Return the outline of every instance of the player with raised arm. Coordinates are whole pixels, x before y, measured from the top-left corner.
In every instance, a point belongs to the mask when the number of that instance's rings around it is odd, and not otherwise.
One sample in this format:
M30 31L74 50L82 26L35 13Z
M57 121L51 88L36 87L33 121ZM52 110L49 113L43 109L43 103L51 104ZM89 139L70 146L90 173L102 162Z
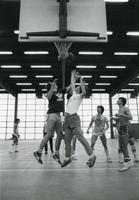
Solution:
M80 119L78 114L77 113L77 112L82 101L86 93L85 85L84 84L83 79L79 73L75 71L72 71L71 76L71 81L72 95L69 100L67 106L65 116L65 158L61 166L61 167L65 167L67 165L72 161L71 156L71 141L74 134L78 137L77 138L79 141L84 147L87 153L89 158L88 162L88 166L92 168L95 163L96 159L96 156L94 155L88 142L85 138L82 133ZM80 80L80 85L79 87L75 87L75 84L78 77Z

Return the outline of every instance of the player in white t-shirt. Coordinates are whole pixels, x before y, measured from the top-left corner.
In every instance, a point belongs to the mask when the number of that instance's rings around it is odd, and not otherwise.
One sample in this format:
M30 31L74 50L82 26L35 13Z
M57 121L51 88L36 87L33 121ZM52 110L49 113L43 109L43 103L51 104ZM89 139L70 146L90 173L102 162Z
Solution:
M87 132L89 135L89 129L92 127L93 123L94 123L92 135L91 140L91 147L93 151L94 149L94 147L96 142L98 138L99 136L100 138L100 139L104 148L104 149L106 156L106 161L109 163L113 162L112 161L109 155L109 153L107 145L107 140L105 134L105 133L109 128L109 123L107 117L103 115L104 109L104 107L100 105L101 106L97 106L97 115L93 116L92 117L91 121L88 127Z
M86 93L86 91L84 83L82 78L79 74L78 77L80 80L80 86L76 88L75 85L77 78L77 72L75 71L74 70L71 74L71 82L72 96L70 97L68 102L67 105L65 116L65 158L62 164L61 163L61 167L65 167L67 165L71 162L71 142L74 135L76 135L76 136L79 141L84 147L89 158L88 162L87 162L89 167L93 167L93 164L94 166L96 160L96 156L94 155L88 142L82 133L80 119L77 113L77 112L82 101Z

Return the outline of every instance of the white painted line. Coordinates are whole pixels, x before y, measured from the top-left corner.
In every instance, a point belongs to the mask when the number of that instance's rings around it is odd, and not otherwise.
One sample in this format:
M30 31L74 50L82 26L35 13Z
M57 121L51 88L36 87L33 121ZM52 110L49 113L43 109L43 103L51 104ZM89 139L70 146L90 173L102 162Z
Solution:
M49 169L51 168L45 169L41 168L37 169L0 169L0 172L37 172L52 171L77 171L81 172L83 171L87 171L94 170L92 171L96 170L94 171L98 170L96 171L100 170L99 171L109 170L113 170L118 171L119 168L118 167L116 168L80 168L74 169L76 168L69 168L71 169L67 168L53 168ZM134 167L126 171L130 171L134 169L135 170L137 169L138 171L139 167ZM120 173L122 173L121 171Z
M10 163L11 162L12 163L16 161L16 162L18 161L21 162L19 161L23 162L34 161L35 163L35 160L37 164L37 162L34 157L34 159L22 159L24 160L20 159L15 159L17 158L10 160L11 159L4 160L2 161L1 159L1 163L4 162L9 162ZM85 163L88 161L86 160L73 160L72 163ZM108 163L104 160L99 159L101 160L96 160L97 163L102 163L111 164L113 163ZM54 160L49 160L45 159L42 161L47 162L51 162L58 163L53 159ZM118 160L112 160L113 162L117 162L118 164ZM61 160L62 162L62 159Z

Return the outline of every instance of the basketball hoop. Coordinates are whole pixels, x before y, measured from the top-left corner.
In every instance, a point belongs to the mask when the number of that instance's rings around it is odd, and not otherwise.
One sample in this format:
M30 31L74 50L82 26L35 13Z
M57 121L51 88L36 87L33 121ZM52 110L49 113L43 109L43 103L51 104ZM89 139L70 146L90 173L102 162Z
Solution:
M72 42L66 41L56 41L54 42L56 49L57 47L58 53L58 60L63 59L63 60L67 58L69 55L68 51L72 44Z

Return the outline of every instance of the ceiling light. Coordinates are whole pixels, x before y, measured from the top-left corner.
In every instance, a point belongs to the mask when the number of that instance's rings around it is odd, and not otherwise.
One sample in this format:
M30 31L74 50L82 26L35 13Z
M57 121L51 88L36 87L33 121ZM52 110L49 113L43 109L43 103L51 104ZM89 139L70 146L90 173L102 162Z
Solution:
M8 77L13 78L27 78L27 76L23 75L11 75Z
M121 91L134 91L134 89L121 89Z
M74 85L78 86L82 84L81 83L77 83ZM88 83L84 83L84 85L88 86Z
M85 51L84 53L84 51L80 51L79 54L82 55L102 55L104 53L102 52L98 52L100 51L94 52L92 52L88 51L90 52Z
M48 89L43 89L41 90L46 92L47 90Z
M87 66L82 65L78 65L78 66L75 67L78 68L84 68L93 69L97 67L95 66L91 66L87 65L89 66L85 65Z
M6 70L6 68L10 69L15 68L21 68L21 66L19 65L2 65L1 68L5 68Z
M107 31L107 35L112 35L114 33L111 31Z
M92 76L88 75L84 75L80 77L84 78L92 78Z
M127 85L134 86L138 86L139 84L139 83L130 83Z
M27 55L39 55L48 54L48 51L25 51L24 54Z
M133 36L139 36L139 32L136 31L132 32L134 31L130 31L126 33L126 35Z
M105 91L105 89L92 89L92 91Z
M39 83L39 85L44 86L45 86L49 83Z
M19 85L23 86L21 85L28 85L26 86L31 85L33 84L31 83L17 83L15 84L21 86Z
M103 0L106 2L124 2L122 3L127 2L130 0Z
M14 53L11 51L0 51L0 55L10 55Z
M51 68L51 66L49 65L31 65L30 68Z
M35 89L20 89L23 91L35 91Z
M4 89L0 89L0 92L7 91Z
M115 52L114 55L138 55L138 53L136 52Z
M14 30L15 35L16 34L19 34L19 30Z
M117 78L117 76L100 76L100 78Z
M111 69L125 69L127 67L125 66L107 66L104 68Z
M111 85L111 83L97 83L94 85L107 85L105 86L110 85Z
M39 78L53 78L53 76L51 75L37 75L34 77Z

